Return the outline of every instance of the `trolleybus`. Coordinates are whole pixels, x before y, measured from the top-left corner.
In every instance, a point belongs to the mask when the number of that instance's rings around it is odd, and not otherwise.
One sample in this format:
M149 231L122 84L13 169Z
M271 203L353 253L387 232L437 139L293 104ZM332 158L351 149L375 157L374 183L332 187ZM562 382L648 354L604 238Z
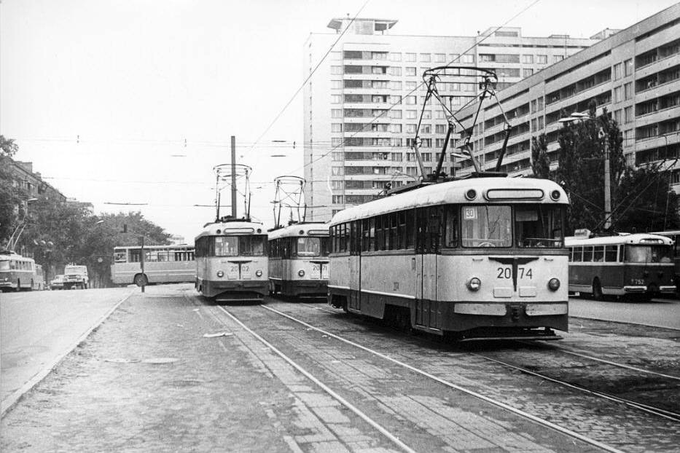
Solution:
M201 295L221 301L255 301L263 299L268 292L268 276L267 234L262 223L245 220L229 220L225 220L207 224L199 235L195 238L196 260L196 271L195 288Z
M463 340L478 338L526 338L545 339L558 338L552 329L568 331L568 257L563 238L567 196L560 186L550 180L502 177L498 174L477 174L473 177L427 185L392 195L341 211L330 222L331 251L328 290L329 305L346 311L388 320L400 326Z
M270 231L268 235L269 249L269 291L273 294L279 294L285 297L326 297L328 277L328 239L329 235L327 223L296 223L291 225Z
M123 285L136 284L141 287L149 284L195 282L196 274L196 265L194 257L194 246L184 245L123 246L114 248L114 262L111 266L111 278L113 283L117 285Z
M11 291L32 290L35 284L36 279L35 275L36 267L34 260L32 258L24 257L12 251L0 251L0 291Z
M584 232L580 235L566 238L566 244L570 252L569 275L569 292L590 294L594 299L601 300L606 296L622 296L635 295L639 298L648 300L661 294L673 294L677 290L674 282L675 268L673 257L673 240L664 236L644 233L597 237L589 237L589 232Z

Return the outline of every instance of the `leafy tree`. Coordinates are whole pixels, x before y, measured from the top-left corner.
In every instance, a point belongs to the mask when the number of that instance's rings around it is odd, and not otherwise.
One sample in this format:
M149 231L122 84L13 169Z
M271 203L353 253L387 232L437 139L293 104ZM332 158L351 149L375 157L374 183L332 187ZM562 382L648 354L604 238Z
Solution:
M559 166L555 173L555 180L567 190L571 203L568 213L568 230L572 232L580 227L595 231L602 231L605 224L604 188L605 147L609 154L611 198L612 206L610 217L612 231L648 231L674 227L678 224L677 197L670 189L668 178L657 167L641 169L635 169L627 165L623 150L623 139L617 123L611 119L606 110L600 117L595 117L596 105L591 103L588 116L579 121L564 124L558 136L559 150ZM568 115L562 111L563 118Z
M547 150L547 143L544 133L537 137L532 137L532 145L531 149L532 153L532 169L535 177L545 179L550 179L550 161Z
M678 212L678 195L670 189L670 175L666 172L660 171L655 167L650 168L628 169L624 172L617 190L617 196L615 200L615 205L612 210L617 230L626 232L659 231L680 228L680 216Z
M20 200L27 199L23 191L14 185L12 181L12 175L10 171L11 163L11 158L18 152L18 147L12 139L7 139L0 134L0 249L5 247L10 237L19 223L23 215L23 206Z

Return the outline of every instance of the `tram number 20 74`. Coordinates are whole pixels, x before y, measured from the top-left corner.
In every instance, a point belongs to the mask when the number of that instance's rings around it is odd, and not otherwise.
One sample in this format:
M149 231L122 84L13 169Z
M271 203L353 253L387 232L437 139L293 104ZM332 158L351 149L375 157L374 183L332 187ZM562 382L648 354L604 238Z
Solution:
M512 267L498 267L497 272L496 279L513 279L513 271ZM521 280L525 279L530 280L533 278L533 272L532 268L518 267L517 270L517 278Z

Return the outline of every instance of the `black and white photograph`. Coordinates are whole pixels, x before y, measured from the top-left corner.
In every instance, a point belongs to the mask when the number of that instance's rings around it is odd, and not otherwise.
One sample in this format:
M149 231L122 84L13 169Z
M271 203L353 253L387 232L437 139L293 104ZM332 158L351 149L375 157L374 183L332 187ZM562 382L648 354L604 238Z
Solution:
M0 451L9 453L84 452L426 453L541 452L677 453L680 442L680 2L668 0L422 0L0 0Z

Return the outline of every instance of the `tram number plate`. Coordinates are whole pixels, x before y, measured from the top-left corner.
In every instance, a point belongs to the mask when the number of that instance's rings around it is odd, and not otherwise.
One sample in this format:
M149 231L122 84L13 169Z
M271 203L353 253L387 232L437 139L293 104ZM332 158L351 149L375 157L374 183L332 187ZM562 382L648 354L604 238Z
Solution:
M517 269L517 278L521 280L525 279L530 280L533 278L533 268L519 266ZM506 267L498 267L497 272L496 279L513 279L513 271L512 267L508 266Z
M228 275L227 275L229 279L238 279L239 277L239 265L237 264L233 264L228 267Z
M244 279L249 279L251 278L251 274L250 267L248 264L242 264L241 267L241 278Z

